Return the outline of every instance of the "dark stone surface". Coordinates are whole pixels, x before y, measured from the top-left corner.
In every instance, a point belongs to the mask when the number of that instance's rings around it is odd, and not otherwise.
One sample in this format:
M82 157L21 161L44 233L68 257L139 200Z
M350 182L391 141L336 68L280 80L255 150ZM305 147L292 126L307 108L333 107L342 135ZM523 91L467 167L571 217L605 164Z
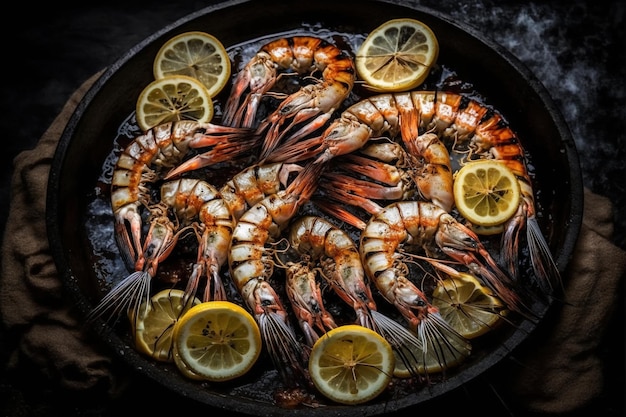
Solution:
M472 0L466 1L428 0L420 3L473 26L509 50L526 64L546 86L568 122L580 154L584 184L594 192L608 197L615 205L615 244L626 250L626 221L623 208L626 203L626 122L625 7L622 1L545 1L539 2ZM9 184L13 158L22 150L32 148L74 90L91 75L111 64L127 50L155 31L206 5L204 1L182 0L181 1L91 2L89 6L70 7L60 1L37 7L24 3L15 5L14 12L4 14L2 60L4 85L0 100L2 131L6 133L0 158L1 179L0 190L0 232L3 232L10 197ZM103 404L96 398L74 398L72 393L62 392L34 367L23 366L17 376L13 372L11 378L5 375L6 349L10 341L2 334L2 377L0 381L0 411L4 415L37 416L111 416L127 412L130 400L147 413L161 414L165 411L186 413L200 410L182 398L166 393L152 381L137 380L117 403ZM587 408L568 414L573 417L587 415L622 416L624 412L624 302L617 309L601 347L605 358L606 389L601 397ZM495 395L492 372L454 393L425 407L423 412L434 413L441 407L450 412L466 412L471 409L490 415L527 415L518 409L514 399ZM484 408L468 405L475 400Z

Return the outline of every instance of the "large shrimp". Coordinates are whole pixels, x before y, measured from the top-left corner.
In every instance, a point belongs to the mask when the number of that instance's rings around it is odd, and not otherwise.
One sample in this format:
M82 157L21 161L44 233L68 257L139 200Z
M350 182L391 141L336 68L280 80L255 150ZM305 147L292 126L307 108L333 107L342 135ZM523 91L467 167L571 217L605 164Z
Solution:
M264 159L274 148L282 136L287 134L292 127L307 122L296 132L291 132L289 136L303 137L321 127L346 98L352 89L356 73L353 61L349 55L330 43L320 38L307 36L296 36L272 41L263 46L238 75L225 108L223 120L226 125L250 127L254 125L260 99L273 87L281 71L290 70L302 75L321 73L320 79L303 87L283 100L277 109L259 124L259 131L266 135L259 159ZM288 119L292 119L287 129L283 126ZM240 103L243 96L243 105Z
M200 124L194 121L180 121L159 125L135 138L121 153L116 163L111 180L111 201L115 222L115 237L122 256L128 266L132 266L142 258L142 225L141 208L151 206L149 183L153 183L163 176L159 171L177 166L190 151L190 143L197 137L205 137L215 134L222 137L234 134L231 129L211 124ZM217 162L227 160L229 155L221 154L215 157Z
M156 276L159 264L170 255L177 243L182 230L179 230L179 225L173 222L168 215L168 208L163 204L158 203L151 206L149 220L150 227L146 236L141 252L141 256L135 264L135 270L112 288L88 314L87 321L91 322L106 315L108 320L116 318L123 312L129 313L130 320L134 322L146 312L140 310L142 305L149 307L148 301L150 297L152 279Z
M423 258L433 266L449 273L453 268L438 260L440 253L458 262L482 280L510 309L528 317L535 317L524 303L515 281L504 272L490 255L475 233L465 226L444 210L430 202L410 201L401 201L390 204L373 216L362 231L360 242L360 252L364 267L367 274L387 300L398 308L413 328L421 325L426 317L438 311L429 304L421 291L411 283L408 276L409 269L405 261L418 252L425 252L427 256Z
M280 298L269 281L274 269L274 250L266 247L278 238L288 223L296 214L301 206L308 201L316 187L318 177L323 165L317 164L308 164L284 190L268 196L253 206L240 217L234 229L228 257L230 274L247 307L252 313L259 324L261 334L271 358L286 383L291 384L298 382L291 375L305 375L302 363L304 353L288 320L288 315Z
M197 259L187 283L184 296L189 300L195 297L200 279L206 275L207 280L202 301L221 300L227 300L225 288L220 273L221 268L226 264L229 246L231 241L235 220L227 205L215 187L203 180L186 178L167 182L161 186L161 201L173 211L177 219L184 224L190 224L196 234L198 241Z
M426 132L422 134L419 130L422 112L418 105L434 100L434 93L407 93L383 94L370 97L356 103L344 111L319 137L280 147L276 152L281 158L289 159L305 152L311 154L311 147L317 147L317 161L328 161L343 155L348 155L362 148L371 140L385 136L394 140L399 135L404 148L384 149L392 153L382 158L396 158L408 169L420 193L425 199L435 202L449 212L454 204L452 169L448 150L435 134ZM377 157L383 156L378 152Z
M299 261L289 261L285 263L286 287L286 292L291 304L292 308L305 337L308 346L312 348L314 344L319 338L320 334L337 327L334 317L329 313L325 307L320 285L317 281L317 270L307 256L302 256Z
M321 217L309 215L298 218L290 227L289 239L290 247L312 262L317 262L320 266L321 274L330 285L338 296L355 311L357 323L383 335L390 343L407 368L413 375L417 375L422 367L419 359L411 353L421 350L422 345L415 335L392 319L379 312L366 279L363 266L357 246L347 233Z
M388 139L372 140L359 150L336 158L332 168L325 171L313 201L326 213L350 224L359 229L363 229L366 221L363 214L369 217L382 209L381 205L396 201L420 198L432 201L449 212L453 206L452 189L452 175L445 164L438 161L449 161L448 154L439 152L445 148L433 133L429 133L420 136L414 143L418 141L426 142L426 151L429 155L429 161L419 160L408 152L401 144Z
M519 240L521 231L526 227L526 238L533 268L538 285L547 293L553 292L555 286L561 285L560 273L537 221L533 188L526 164L525 152L519 138L499 113L475 101L454 93L439 93L435 101L436 105L429 122L424 124L425 129L435 129L440 136L454 143L453 151L467 152L467 159L494 159L504 162L515 174L519 183L522 197L518 211L504 226L501 249L502 262L513 276L517 276L518 269Z

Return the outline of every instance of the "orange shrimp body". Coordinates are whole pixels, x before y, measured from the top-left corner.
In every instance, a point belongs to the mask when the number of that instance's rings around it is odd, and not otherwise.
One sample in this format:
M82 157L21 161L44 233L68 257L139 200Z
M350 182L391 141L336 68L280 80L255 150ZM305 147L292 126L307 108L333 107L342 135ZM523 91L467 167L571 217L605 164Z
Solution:
M301 75L321 73L319 81L305 86L298 91L286 97L275 111L259 124L258 130L266 135L260 155L261 160L266 159L284 135L294 140L305 136L323 125L346 98L352 89L356 73L353 61L349 55L330 43L320 38L307 36L296 36L272 41L260 48L258 52L238 74L225 108L223 120L226 125L250 127L254 126L260 100L274 85L280 73L289 70ZM294 132L289 132L291 128L304 122L307 124Z
M180 163L189 150L189 143L199 126L198 122L190 121L182 121L175 123L167 123L157 126L134 139L123 151L118 158L113 172L111 186L111 204L115 219L115 237L123 257L128 265L132 265L141 261L143 255L141 234L142 226L140 207L151 205L147 183L156 181L159 177L154 168L170 168Z
M449 142L454 153L457 149L467 155L467 160L482 159L495 159L503 162L514 172L517 177L520 188L522 200L516 214L505 224L501 247L502 261L512 276L518 276L519 239L522 230L526 228L526 238L537 283L548 294L553 292L556 286L561 285L561 277L547 242L542 234L537 220L533 188L526 164L525 152L518 137L499 113L475 101L454 93L438 93L435 102L435 110L432 116L420 124L421 129L433 129L440 137Z
M297 375L303 376L305 372L301 365L304 353L288 320L288 315L279 296L269 281L274 269L274 250L269 247L279 236L303 204L308 201L316 187L322 165L317 164L306 166L285 189L266 197L246 211L239 219L233 231L231 243L228 254L228 263L231 277L246 305L258 322L262 337L266 344L269 354L284 380L290 385L296 382L292 376Z
M409 270L402 255L418 252L426 252L426 260L436 267L440 267L441 263L436 261L440 253L458 262L480 278L511 310L526 315L531 314L516 290L516 284L498 265L480 241L477 235L444 210L430 202L410 201L400 201L388 205L372 217L361 234L360 253L366 273L386 299L398 307L413 328L417 326L427 317L437 312L436 308L428 303L424 294L408 279Z
M200 278L206 275L207 281L202 301L221 300L227 299L223 281L220 275L220 269L226 264L227 256L235 220L228 207L216 188L201 180L187 178L166 182L161 188L161 201L169 207L180 221L190 225L194 230L198 239L198 254L185 290L185 296L189 299L195 298Z

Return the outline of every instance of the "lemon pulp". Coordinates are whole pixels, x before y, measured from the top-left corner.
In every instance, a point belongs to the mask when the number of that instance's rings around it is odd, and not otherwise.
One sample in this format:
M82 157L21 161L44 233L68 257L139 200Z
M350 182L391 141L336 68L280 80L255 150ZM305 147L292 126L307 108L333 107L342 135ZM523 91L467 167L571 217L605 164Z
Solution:
M378 396L388 385L391 379L395 363L395 359L391 346L382 336L370 329L357 325L343 325L328 332L317 340L312 349L309 361L309 371L314 384L321 393L333 401L345 404L356 404L365 402Z
M173 360L172 343L172 333L175 324L185 311L191 307L192 303L184 304L184 292L176 289L170 289L161 291L152 296L150 300L139 307L138 313L135 317L135 312L130 311L132 330L136 349L140 352L160 361L169 362ZM200 300L194 299L192 304L198 304Z
M439 46L436 36L428 26L422 22L414 19L402 18L389 20L372 31L359 48L356 55L355 62L358 74L366 82L365 86L372 90L380 92L395 92L413 89L423 83L438 58Z
M155 79L159 79L173 75L182 75L189 76L198 80L206 87L210 96L214 97L222 90L229 80L231 72L231 64L227 51L219 40L213 35L199 31L193 31L180 34L171 38L162 45L153 62L153 71Z
M502 162L495 160L480 160L467 163L456 174L454 178L453 192L457 209L462 216L473 224L487 228L493 226L500 225L512 217L519 207L520 199L520 188L515 174Z
M146 86L141 92L136 105L136 119L139 126L144 132L155 126L168 122L173 122L183 120L193 120L201 123L210 121L214 113L213 103L208 91L201 82L194 78L181 75L172 75L154 81Z
M211 381L227 381L238 377L247 373L259 357L262 346L260 332L257 324L253 317L242 307L229 301L209 301L197 305L190 309L175 325L173 338L179 367L183 373L191 373L194 377L201 378Z
M502 319L505 310L503 303L475 278L469 274L462 273L457 277L449 277L438 282L433 292L433 305L437 306L443 318L460 334L468 339L472 339L485 334L495 327Z

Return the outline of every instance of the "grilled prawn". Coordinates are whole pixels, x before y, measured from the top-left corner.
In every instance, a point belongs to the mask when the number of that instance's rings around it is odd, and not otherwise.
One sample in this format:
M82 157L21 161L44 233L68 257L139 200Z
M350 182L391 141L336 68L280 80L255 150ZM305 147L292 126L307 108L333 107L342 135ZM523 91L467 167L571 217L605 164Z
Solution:
M137 319L146 313L139 308L143 305L149 308L148 300L150 299L152 279L156 276L159 264L170 255L177 243L182 230L169 217L167 207L163 204L154 204L149 208L150 212L149 221L150 226L141 249L141 254L135 263L134 271L116 284L99 302L88 314L87 321L91 322L104 316L108 320L117 319L121 313L130 313L129 317L134 326Z
M428 102L435 94L422 92L409 93L383 94L367 98L354 104L347 109L318 137L281 147L275 151L284 159L288 160L304 153L325 162L344 156L338 165L344 165L348 170L365 161L352 157L354 152L364 148L372 140L387 137L391 142L387 145L377 145L368 156L371 167L366 174L371 176L381 165L371 161L378 159L384 162L393 159L402 167L416 185L417 189L424 199L435 202L449 212L454 204L452 170L450 156L444 143L434 134L420 131L420 112L415 103ZM335 181L346 180L346 187L354 187L355 194L372 199L379 195L367 193L381 191L378 187L373 188L358 181L350 181L350 178L343 177ZM398 138L396 147L390 143ZM349 204L349 198L345 202Z
M219 136L230 135L231 129L211 124L203 124L193 121L180 121L159 125L137 137L126 147L119 156L114 169L111 182L111 203L115 221L115 237L123 259L129 267L136 268L134 264L143 258L142 241L142 208L151 206L149 185L166 176L163 171L178 166L190 151L190 144L196 137L205 137L215 134ZM227 161L231 157L227 154L220 154L215 157L214 162Z
M423 259L430 262L436 268L443 263L436 261L440 253L460 263L478 277L512 310L527 316L532 315L523 301L515 281L501 269L480 241L477 235L445 211L432 203L415 201L401 201L392 203L373 216L362 231L360 241L360 253L366 274L374 283L386 299L398 308L413 328L420 326L424 319L437 312L436 308L429 304L424 295L408 278L409 269L405 262L414 254L423 252L427 255Z
M291 385L297 381L290 376L295 375L305 376L305 372L301 365L304 353L288 320L288 315L279 296L269 281L274 269L274 250L269 246L277 239L301 206L308 200L315 189L319 173L323 166L318 164L310 164L304 168L285 190L269 195L246 211L239 219L234 229L228 256L228 263L231 277L247 306L259 324L261 334L271 358L286 383Z
M161 186L161 201L171 209L178 220L193 229L197 237L198 243L197 259L187 283L185 291L185 299L194 299L201 278L206 276L207 280L202 301L221 300L227 300L224 284L220 272L221 268L226 264L227 256L235 220L226 203L215 187L201 180L187 178L167 182Z

